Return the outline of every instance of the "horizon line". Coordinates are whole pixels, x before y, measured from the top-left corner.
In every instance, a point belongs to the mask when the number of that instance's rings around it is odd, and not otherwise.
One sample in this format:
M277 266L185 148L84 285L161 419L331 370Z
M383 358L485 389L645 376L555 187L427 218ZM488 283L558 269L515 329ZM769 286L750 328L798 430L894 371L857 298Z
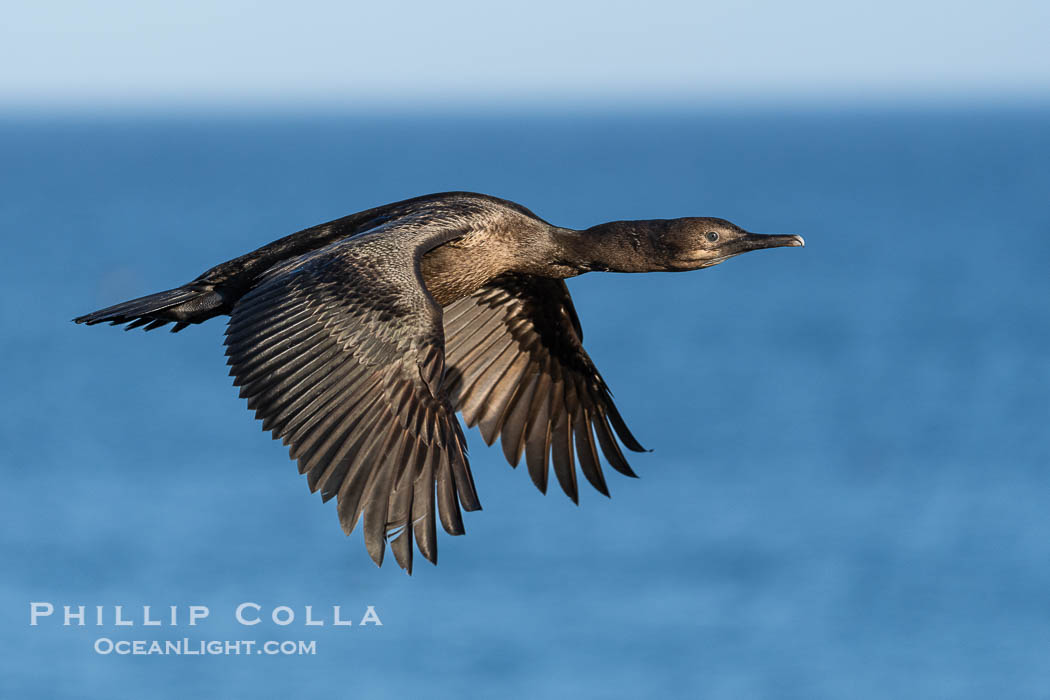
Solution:
M0 117L23 116L117 116L122 114L148 116L178 116L211 115L250 116L254 114L278 116L416 114L423 112L436 115L463 116L465 112L494 116L505 112L587 114L599 111L612 114L706 111L726 113L763 111L862 110L868 111L1025 109L1050 107L1050 89L986 91L982 93L958 90L924 91L801 91L787 92L719 91L708 95L655 92L610 93L556 92L522 95L434 94L417 97L371 94L352 99L289 97L255 95L233 96L163 96L132 98L40 99L0 98Z

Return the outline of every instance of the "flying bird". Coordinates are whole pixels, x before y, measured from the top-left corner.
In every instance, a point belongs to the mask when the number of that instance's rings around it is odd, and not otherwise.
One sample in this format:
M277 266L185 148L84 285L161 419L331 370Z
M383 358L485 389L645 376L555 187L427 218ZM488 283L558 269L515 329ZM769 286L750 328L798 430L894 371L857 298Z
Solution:
M616 408L606 384L582 345L583 331L564 280L591 271L639 272L699 270L752 250L805 244L799 235L757 235L719 218L616 221L578 231L551 225L519 204L478 193L450 192L418 197L370 209L297 232L211 269L183 286L121 303L74 319L77 324L112 323L151 330L171 323L173 332L223 314L230 316L224 342L231 376L264 428L286 444L311 490L327 501L335 497L340 524L348 535L363 518L364 545L380 566L388 543L399 565L411 574L414 542L424 558L437 562L436 519L451 536L465 533L461 512L481 509L456 412L491 445L499 438L506 460L514 467L524 458L531 480L546 493L550 464L561 489L578 502L577 468L600 493L609 495L599 458L624 475L635 476L620 447L644 452Z

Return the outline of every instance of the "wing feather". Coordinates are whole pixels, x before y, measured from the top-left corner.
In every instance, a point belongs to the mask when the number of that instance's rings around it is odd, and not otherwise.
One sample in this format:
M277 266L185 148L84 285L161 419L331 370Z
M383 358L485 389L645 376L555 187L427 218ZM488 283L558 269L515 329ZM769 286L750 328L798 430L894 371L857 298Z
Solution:
M622 418L605 383L582 346L582 329L564 281L509 274L490 283L471 296L445 307L445 330L448 370L445 383L452 405L461 412L467 426L478 426L488 445L500 438L506 460L515 467L524 457L531 479L541 492L546 492L551 465L562 489L574 502L578 502L577 463L584 476L601 494L610 495L601 467L600 453L614 470L635 477L620 448L620 443L632 451L644 451Z
M460 509L475 510L481 508L466 456L464 436L444 388L445 363L442 312L423 285L418 265L423 252L455 234L412 224L401 230L391 224L384 233L343 240L273 268L234 306L226 336L227 354L235 384L265 428L288 445L312 491L320 491L322 500L336 499L340 524L348 535L361 522L366 549L374 561L381 566L388 540L400 567L412 572L412 538L425 558L436 562L435 515L452 535L464 532Z

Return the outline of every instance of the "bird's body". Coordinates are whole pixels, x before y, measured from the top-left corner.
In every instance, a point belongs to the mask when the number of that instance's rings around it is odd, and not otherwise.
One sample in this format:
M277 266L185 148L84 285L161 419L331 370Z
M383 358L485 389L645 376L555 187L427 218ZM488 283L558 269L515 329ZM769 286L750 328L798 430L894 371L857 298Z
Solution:
M174 331L225 313L231 316L225 343L232 376L265 428L288 444L311 488L338 500L339 519L348 534L363 516L366 547L380 564L388 541L400 565L411 572L413 536L422 555L436 562L436 514L450 535L464 532L460 511L480 509L456 412L491 444L499 438L508 461L516 467L523 455L533 482L545 492L550 462L563 491L577 500L576 462L586 479L608 496L598 453L616 470L633 476L616 440L636 452L642 449L617 412L605 383L582 347L582 330L563 279L593 270L636 271L699 269L752 249L803 244L798 236L757 236L717 218L614 222L579 231L552 226L517 204L485 195L456 192L419 197L365 211L293 234L212 269L182 287L127 302L75 319L88 324L106 322L150 329L174 322Z

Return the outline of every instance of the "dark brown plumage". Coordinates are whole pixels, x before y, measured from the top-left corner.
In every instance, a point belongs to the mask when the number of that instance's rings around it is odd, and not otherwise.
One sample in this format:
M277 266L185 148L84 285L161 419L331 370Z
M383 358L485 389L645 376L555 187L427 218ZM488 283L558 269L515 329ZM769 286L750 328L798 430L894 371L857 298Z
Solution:
M481 509L456 412L491 445L498 437L510 465L524 460L533 483L545 493L551 465L562 490L575 502L579 499L576 466L599 492L609 494L600 464L601 455L617 472L635 476L619 447L643 451L621 417L605 383L582 346L583 333L564 279L592 270L633 272L699 269L753 249L803 244L798 236L759 236L718 218L610 222L581 232L552 226L518 204L483 195L459 192L425 196L372 209L296 233L214 268L182 287L126 302L74 319L78 323L109 323L152 329L174 322L173 332L224 313L230 315L225 344L232 377L265 429L284 442L313 490L335 499L342 529L349 534L362 518L366 548L381 565L388 540L399 565L411 573L414 541L425 558L437 563L436 520L453 536L464 532L460 509Z

